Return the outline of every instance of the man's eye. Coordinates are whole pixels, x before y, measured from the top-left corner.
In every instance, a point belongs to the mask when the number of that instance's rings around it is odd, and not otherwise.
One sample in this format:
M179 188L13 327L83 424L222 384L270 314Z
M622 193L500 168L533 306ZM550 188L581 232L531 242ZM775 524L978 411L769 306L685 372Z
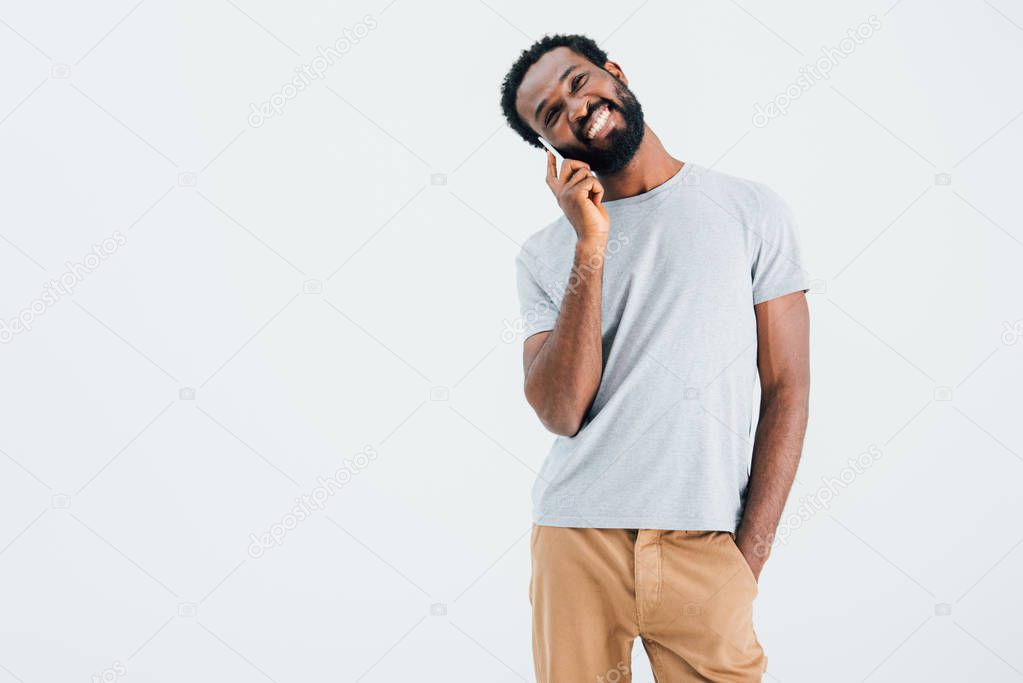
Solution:
M571 92L575 92L587 78L587 74L580 74L573 78L571 85ZM546 116L544 122L545 127L551 125L560 110L556 108L549 111Z

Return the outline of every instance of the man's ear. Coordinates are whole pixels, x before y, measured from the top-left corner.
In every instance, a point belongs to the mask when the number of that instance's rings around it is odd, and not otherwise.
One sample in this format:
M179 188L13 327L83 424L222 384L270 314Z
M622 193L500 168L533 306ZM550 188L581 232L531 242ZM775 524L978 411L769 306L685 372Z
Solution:
M624 73L616 62L609 60L605 62L604 69L620 80L626 85L628 85L628 80Z

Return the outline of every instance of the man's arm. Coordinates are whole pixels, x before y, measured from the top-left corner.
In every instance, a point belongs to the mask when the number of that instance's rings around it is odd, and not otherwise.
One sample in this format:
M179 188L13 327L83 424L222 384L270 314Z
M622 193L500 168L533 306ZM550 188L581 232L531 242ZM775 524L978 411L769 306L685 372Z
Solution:
M569 159L564 160L559 178L555 157L547 151L547 183L577 235L572 271L553 331L532 335L524 341L523 356L526 398L546 428L559 435L572 436L577 433L598 389L603 368L601 323L602 285L605 253L610 225L609 215L601 203L605 191L585 163Z
M801 454L808 415L809 371L809 317L805 293L796 292L755 305L758 341L757 360L762 389L760 416L754 443L751 472L743 518L736 535L736 542L757 578L770 552L773 538L796 472Z
M588 238L577 241L570 287L566 290L554 330L533 335L525 340L523 356L526 398L546 428L559 435L572 436L577 433L598 389L602 373L602 350L601 317L603 264L606 239Z

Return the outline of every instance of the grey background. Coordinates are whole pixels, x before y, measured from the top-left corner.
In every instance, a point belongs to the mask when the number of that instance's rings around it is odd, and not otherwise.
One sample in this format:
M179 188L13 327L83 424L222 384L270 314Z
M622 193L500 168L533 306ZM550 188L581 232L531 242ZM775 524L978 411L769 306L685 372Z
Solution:
M1023 435L1018 427L1023 327L1019 158L1023 149L1023 92L1016 85L1023 52L1023 6L1012 0L927 3L605 2L302 3L144 1L0 4L0 274L0 318L32 317L31 330L8 334L0 348L0 681L257 681L532 680L528 601L529 488L550 442L521 396L520 345L505 333L517 319L513 260L519 244L557 214L543 179L544 159L504 127L497 104L498 81L519 51L544 32L577 31L593 35L623 67L655 130L675 156L770 184L795 207L812 274L813 406L805 453L789 506L788 533L762 574L755 615L774 681L1014 681L1023 678L1020 524ZM368 16L376 26L262 126L250 125L250 104L266 101L318 53ZM751 116L872 14L881 27L763 127ZM361 452L374 454L318 509L256 558L250 540L284 521L296 500ZM62 297L42 306L42 289L115 233L126 239ZM848 461L874 448L870 465L836 486ZM652 680L638 645L635 680Z

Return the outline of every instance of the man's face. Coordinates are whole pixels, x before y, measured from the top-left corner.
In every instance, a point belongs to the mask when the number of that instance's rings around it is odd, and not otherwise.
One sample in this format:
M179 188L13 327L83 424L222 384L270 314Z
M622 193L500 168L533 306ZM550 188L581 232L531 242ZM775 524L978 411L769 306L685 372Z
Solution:
M564 157L586 162L596 173L611 174L621 170L633 158L643 138L644 124L642 107L625 83L567 47L559 47L549 51L527 70L516 96L516 109L521 119L535 131L553 144Z

